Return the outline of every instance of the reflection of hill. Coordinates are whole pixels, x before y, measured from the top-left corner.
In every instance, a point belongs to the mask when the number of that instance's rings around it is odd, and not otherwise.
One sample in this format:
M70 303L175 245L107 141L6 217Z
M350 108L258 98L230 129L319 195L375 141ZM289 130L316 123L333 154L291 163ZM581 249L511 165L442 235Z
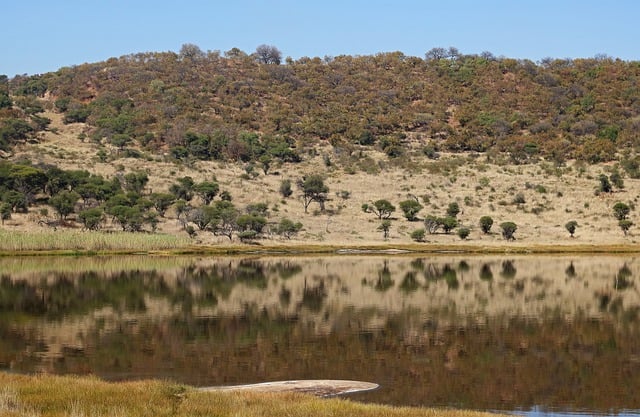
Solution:
M466 407L511 409L518 406L576 404L593 409L640 408L635 394L640 386L639 297L636 281L640 274L635 258L603 257L434 257L421 259L400 257L335 257L331 258L193 259L179 267L99 272L48 271L40 275L25 270L15 276L4 275L0 283L0 365L14 370L82 373L89 372L111 378L151 376L174 378L192 384L207 385L295 378L339 378L371 380L382 384L383 389L358 398L402 404L459 404Z

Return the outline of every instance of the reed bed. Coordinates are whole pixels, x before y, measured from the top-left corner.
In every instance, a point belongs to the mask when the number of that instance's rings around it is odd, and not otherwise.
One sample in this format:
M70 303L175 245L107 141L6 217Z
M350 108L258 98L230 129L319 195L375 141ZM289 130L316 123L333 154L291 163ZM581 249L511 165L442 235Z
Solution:
M175 235L116 232L110 233L69 230L51 231L38 231L28 232L0 230L0 252L36 252L59 251L98 252L122 251L129 252L140 252L164 250L173 250L190 246L190 241L186 238L181 238Z
M160 416L236 416L251 417L274 416L318 416L421 417L425 416L464 417L496 416L491 414L470 411L384 406L359 403L342 399L320 399L304 394L278 393L202 392L189 387L162 381L145 381L110 383L104 382L94 377L60 376L41 375L33 376L0 373L0 416L28 417L35 416L43 417L56 416L92 417L111 416L133 417Z

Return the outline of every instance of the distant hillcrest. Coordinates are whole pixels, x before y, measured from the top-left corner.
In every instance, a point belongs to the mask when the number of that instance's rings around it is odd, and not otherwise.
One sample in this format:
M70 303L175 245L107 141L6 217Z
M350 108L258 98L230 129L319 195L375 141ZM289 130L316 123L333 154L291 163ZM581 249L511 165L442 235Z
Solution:
M283 59L278 48L261 44L252 55L235 48L222 54L202 51L196 46L187 44L179 52L139 53L92 64L84 64L41 75L0 79L0 149L7 150L15 143L27 139L49 125L39 113L47 105L64 114L65 123L86 123L85 137L124 148L131 145L184 158L254 161L266 155L288 161L300 159L300 150L323 141L348 151L375 146L392 158L402 155L408 141L423 147L427 156L434 151L508 152L514 162L524 162L541 157L560 162L570 157L592 163L614 160L622 149L635 149L640 143L640 63L601 57L586 59L551 59L540 62L495 57L489 53L463 56L454 48L433 48L423 58L407 56L399 52L325 58Z

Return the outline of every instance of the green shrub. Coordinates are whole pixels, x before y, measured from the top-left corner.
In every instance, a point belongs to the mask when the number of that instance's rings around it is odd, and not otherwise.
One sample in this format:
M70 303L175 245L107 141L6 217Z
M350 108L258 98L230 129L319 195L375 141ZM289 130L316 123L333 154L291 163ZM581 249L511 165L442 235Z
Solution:
M425 234L426 232L424 228L420 228L413 231L410 235L411 239L417 242L424 242L425 238Z
M502 235L505 240L515 240L514 234L517 229L517 225L515 223L511 222L503 222L500 226L502 230Z
M493 224L493 220L492 217L488 216L482 216L479 222L481 229L485 235L489 233L491 229Z
M457 235L461 238L459 239L465 240L470 234L470 229L466 227L460 227L457 231Z

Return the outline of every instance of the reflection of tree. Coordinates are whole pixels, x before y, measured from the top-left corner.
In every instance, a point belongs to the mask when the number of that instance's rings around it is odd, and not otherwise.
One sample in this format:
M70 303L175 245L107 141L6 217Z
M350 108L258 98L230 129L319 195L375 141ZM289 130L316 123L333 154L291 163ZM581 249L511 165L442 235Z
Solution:
M479 278L482 280L487 281L491 281L493 278L493 273L492 273L490 265L485 263L486 264L483 264L480 270Z
M614 289L621 291L633 286L633 283L629 279L632 275L631 271L625 263L619 270L614 279Z
M419 284L416 278L416 272L412 271L406 273L400 285L401 290L406 293L413 292L417 290L419 286Z
M394 282L391 278L391 274L390 270L388 266L388 262L389 261L385 260L382 268L378 272L378 277L376 283L374 287L377 291L381 291L383 292L394 286Z
M441 269L438 265L430 264L425 268L424 275L425 279L429 282L436 282L443 279L446 283L449 289L458 289L459 283L456 271L449 264L445 264Z
M576 271L574 266L573 261L571 261L569 266L566 268L565 273L568 278L574 278L576 275Z
M289 290L283 285L279 294L279 300L282 306L288 306L290 303L291 295L291 291Z
M272 271L277 272L281 279L288 279L302 272L302 268L299 264L288 261L285 262L278 262L274 265L269 268L271 272Z
M424 260L421 258L416 258L411 261L410 265L412 269L418 270L420 271L424 269Z
M301 304L307 308L311 311L316 312L320 311L324 300L327 296L325 288L324 280L320 280L320 282L315 286L307 286L307 282L305 278L303 293L303 296Z
M516 275L517 274L517 270L514 265L514 262L510 260L506 260L502 262L502 270L500 274L503 278L508 279L513 279Z

